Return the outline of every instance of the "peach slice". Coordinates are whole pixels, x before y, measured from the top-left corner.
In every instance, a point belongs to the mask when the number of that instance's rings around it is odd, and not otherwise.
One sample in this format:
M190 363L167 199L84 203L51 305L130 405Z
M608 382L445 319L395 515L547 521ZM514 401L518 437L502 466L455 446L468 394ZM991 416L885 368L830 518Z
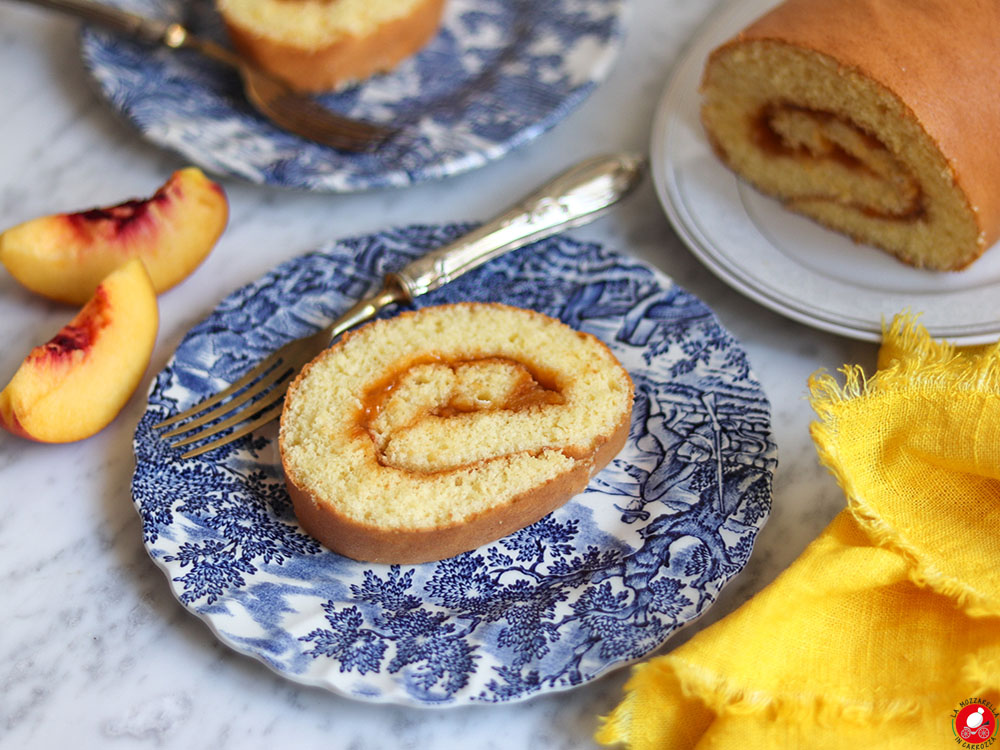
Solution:
M69 442L85 438L99 431L118 414L138 385L150 360L158 330L158 312L155 290L143 263L138 259L131 259L104 279L81 311L47 343L31 351L6 387L0 393L0 425L15 434L42 442Z
M80 305L88 300L101 280L129 258L140 257L145 264L158 294L181 281L199 265L216 243L228 221L228 202L222 186L208 179L198 168L190 167L175 172L151 198L126 201L118 205L68 214L56 214L27 221L0 234L0 260L14 277L29 289L56 300Z

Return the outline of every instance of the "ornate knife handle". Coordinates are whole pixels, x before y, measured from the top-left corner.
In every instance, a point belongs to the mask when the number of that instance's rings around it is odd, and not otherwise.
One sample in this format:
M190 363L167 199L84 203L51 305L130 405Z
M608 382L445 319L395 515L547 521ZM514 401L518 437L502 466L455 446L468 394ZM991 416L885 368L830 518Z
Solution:
M500 255L569 228L577 227L590 222L631 192L640 181L645 167L645 158L632 154L619 154L588 159L556 177L492 221L463 236L456 241L423 256L391 276L410 299L434 290L463 274Z

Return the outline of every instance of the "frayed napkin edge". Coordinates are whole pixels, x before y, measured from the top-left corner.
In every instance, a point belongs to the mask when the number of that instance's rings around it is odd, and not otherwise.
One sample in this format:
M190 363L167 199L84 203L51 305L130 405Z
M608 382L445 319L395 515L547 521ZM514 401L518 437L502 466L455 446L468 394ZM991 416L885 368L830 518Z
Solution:
M931 387L947 389L1000 391L1000 343L976 351L962 352L951 344L933 340L926 328L918 323L918 316L904 313L895 317L890 325L884 327L884 348L896 353L889 357L880 356L881 369L869 378L860 365L850 365L839 369L845 380L840 384L834 376L821 369L809 378L810 402L820 421L810 424L810 432L817 449L820 462L830 470L845 494L849 510L874 543L902 554L911 564L909 577L916 585L927 588L950 598L970 617L1000 617L1000 602L974 589L962 580L946 575L890 525L864 500L851 479L842 469L842 462L833 447L837 445L839 410L845 404L879 398L884 392Z

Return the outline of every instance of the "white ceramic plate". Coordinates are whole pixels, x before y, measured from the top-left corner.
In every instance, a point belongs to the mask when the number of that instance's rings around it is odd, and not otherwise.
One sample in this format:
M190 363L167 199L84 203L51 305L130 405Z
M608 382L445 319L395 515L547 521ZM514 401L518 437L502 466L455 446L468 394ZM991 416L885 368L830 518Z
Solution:
M786 210L739 179L716 159L700 126L698 88L705 59L714 48L777 3L773 0L741 0L724 5L698 32L679 61L663 95L654 122L651 148L654 182L663 207L686 245L720 278L755 301L799 322L856 339L880 341L882 322L905 310L916 313L933 336L968 345L995 341L1000 333L1000 251L992 249L966 271L941 273L911 269L880 250L861 245Z

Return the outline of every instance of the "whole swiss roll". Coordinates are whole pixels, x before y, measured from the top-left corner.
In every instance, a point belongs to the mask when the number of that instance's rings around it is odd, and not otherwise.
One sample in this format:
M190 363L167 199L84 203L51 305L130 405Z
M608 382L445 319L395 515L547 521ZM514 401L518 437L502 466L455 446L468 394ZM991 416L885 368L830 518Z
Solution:
M1000 99L997 80L1000 67L1000 4L994 0L786 0L710 54L704 71L702 121L715 151L730 168L765 193L781 199L787 207L855 239L882 248L915 267L957 271L973 262L1000 237Z

